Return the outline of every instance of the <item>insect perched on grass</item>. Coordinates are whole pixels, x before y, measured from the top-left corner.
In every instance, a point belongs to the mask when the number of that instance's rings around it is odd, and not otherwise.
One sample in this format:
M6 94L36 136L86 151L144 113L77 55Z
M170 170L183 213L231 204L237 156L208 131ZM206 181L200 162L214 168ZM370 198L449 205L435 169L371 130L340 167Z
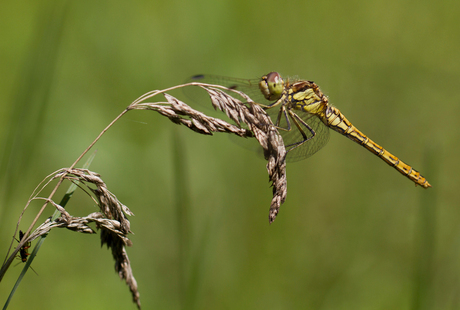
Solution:
M23 263L27 261L27 256L31 255L30 254L29 252L28 254L28 250L31 246L31 242L27 242L21 247L20 252L20 257ZM18 242L22 241L23 237L24 239L24 234L21 229L19 232L19 236L20 240Z
M287 161L297 161L308 157L319 151L327 142L329 138L329 128L345 136L364 147L412 181L423 188L431 187L428 181L415 169L408 165L373 141L360 131L336 108L330 105L328 99L314 82L296 79L283 79L278 72L272 72L259 79L245 79L231 78L209 75L198 75L191 78L190 82L198 82L215 85L221 85L233 90L241 91L250 96L254 101L271 115L273 122L283 137L287 152Z
M19 257L17 258L20 258L23 263L27 262L28 257L30 254L28 251L28 250L31 246L31 242L26 242L21 248L19 252ZM19 230L19 236L20 240L15 239L19 242L22 241L25 236L25 234L21 231L23 230ZM31 270L38 275L34 269L30 266Z

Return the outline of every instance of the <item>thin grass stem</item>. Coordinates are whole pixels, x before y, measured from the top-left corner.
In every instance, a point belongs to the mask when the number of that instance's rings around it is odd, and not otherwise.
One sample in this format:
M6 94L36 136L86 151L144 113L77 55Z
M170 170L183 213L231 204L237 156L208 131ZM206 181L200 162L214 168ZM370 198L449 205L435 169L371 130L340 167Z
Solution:
M14 286L2 310L6 310L10 302L20 284L28 269L31 268L31 265L39 250L41 246L44 242L48 234L48 233L41 236L28 259L25 263L25 265ZM66 204L70 199L77 187L78 184L72 183L63 197L59 205L65 208ZM96 155L95 151L88 159L84 165L84 169L88 169ZM51 219L52 222L62 214L56 209ZM23 238L24 241L26 238Z

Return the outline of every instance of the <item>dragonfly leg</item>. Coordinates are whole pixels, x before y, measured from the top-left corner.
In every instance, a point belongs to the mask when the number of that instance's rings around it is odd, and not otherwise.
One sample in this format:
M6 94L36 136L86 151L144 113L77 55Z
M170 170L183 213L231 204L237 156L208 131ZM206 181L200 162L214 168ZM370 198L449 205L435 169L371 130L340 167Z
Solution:
M281 107L283 108L280 108L275 126L279 129L285 131L291 131L291 126L286 110L284 106ZM286 128L280 126L281 120L283 114L287 125Z
M286 146L288 152L300 146L304 143L310 140L316 136L316 132L301 118L296 114L289 109L287 110L285 106L282 106L278 114L276 123L275 125L277 129L288 132L292 130L290 118L301 134L303 138L303 140L287 145ZM308 137L301 125L308 129L312 136ZM283 116L286 122L286 127L280 126L281 120Z
M257 102L257 105L261 106L263 109L267 110L278 106L278 105L282 104L284 97L282 97L282 98L272 103L267 105Z
M296 114L294 113L290 110L288 110L289 116L301 134L302 134L303 140L287 145L287 147L291 147L287 150L287 152L291 151L300 146L306 142L312 139L316 136L316 132L303 120ZM309 130L308 131L312 134L310 135L312 136L308 137L301 125L302 125ZM289 130L291 130L290 126L290 122L287 120L289 128Z

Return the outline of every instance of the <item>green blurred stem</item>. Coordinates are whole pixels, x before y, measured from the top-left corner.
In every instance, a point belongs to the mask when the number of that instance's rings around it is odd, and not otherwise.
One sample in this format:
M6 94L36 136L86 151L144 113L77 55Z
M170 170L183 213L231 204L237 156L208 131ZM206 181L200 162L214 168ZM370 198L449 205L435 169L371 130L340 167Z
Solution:
M179 253L178 257L179 271L179 297L182 309L190 309L192 305L187 305L188 284L187 266L188 264L190 235L189 218L190 200L188 176L188 168L186 163L185 148L180 136L177 130L174 130L173 147L173 162L174 180L175 206L177 218L178 240Z

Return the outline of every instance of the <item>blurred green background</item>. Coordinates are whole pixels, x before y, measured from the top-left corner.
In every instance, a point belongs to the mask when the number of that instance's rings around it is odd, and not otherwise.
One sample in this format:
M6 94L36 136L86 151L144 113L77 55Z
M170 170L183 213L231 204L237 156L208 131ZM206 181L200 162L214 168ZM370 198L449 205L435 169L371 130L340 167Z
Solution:
M460 71L460 2L421 0L415 1L271 1L80 1L3 1L0 16L0 141L1 145L0 250L5 256L19 216L34 187L49 173L71 164L100 131L134 99L146 92L179 84L193 74L206 73L254 79L272 71L315 81L334 104L364 133L422 173L434 187L422 190L360 146L332 131L329 144L313 157L288 166L288 197L273 225L267 224L271 195L264 161L228 140L226 133L203 137L150 111L132 111L125 116L97 143L98 154L90 169L101 174L111 191L136 214L131 220L133 246L127 249L145 309L460 309L460 260L459 157ZM39 275L28 272L9 309L133 309L128 287L118 279L110 251L100 247L99 237L53 229L32 265ZM78 192L66 207L72 215L83 216L97 210L85 195ZM0 304L5 301L22 267L11 268L0 285ZM31 204L19 228L26 229L42 204ZM180 91L172 94L185 100ZM52 214L49 208L41 220Z

